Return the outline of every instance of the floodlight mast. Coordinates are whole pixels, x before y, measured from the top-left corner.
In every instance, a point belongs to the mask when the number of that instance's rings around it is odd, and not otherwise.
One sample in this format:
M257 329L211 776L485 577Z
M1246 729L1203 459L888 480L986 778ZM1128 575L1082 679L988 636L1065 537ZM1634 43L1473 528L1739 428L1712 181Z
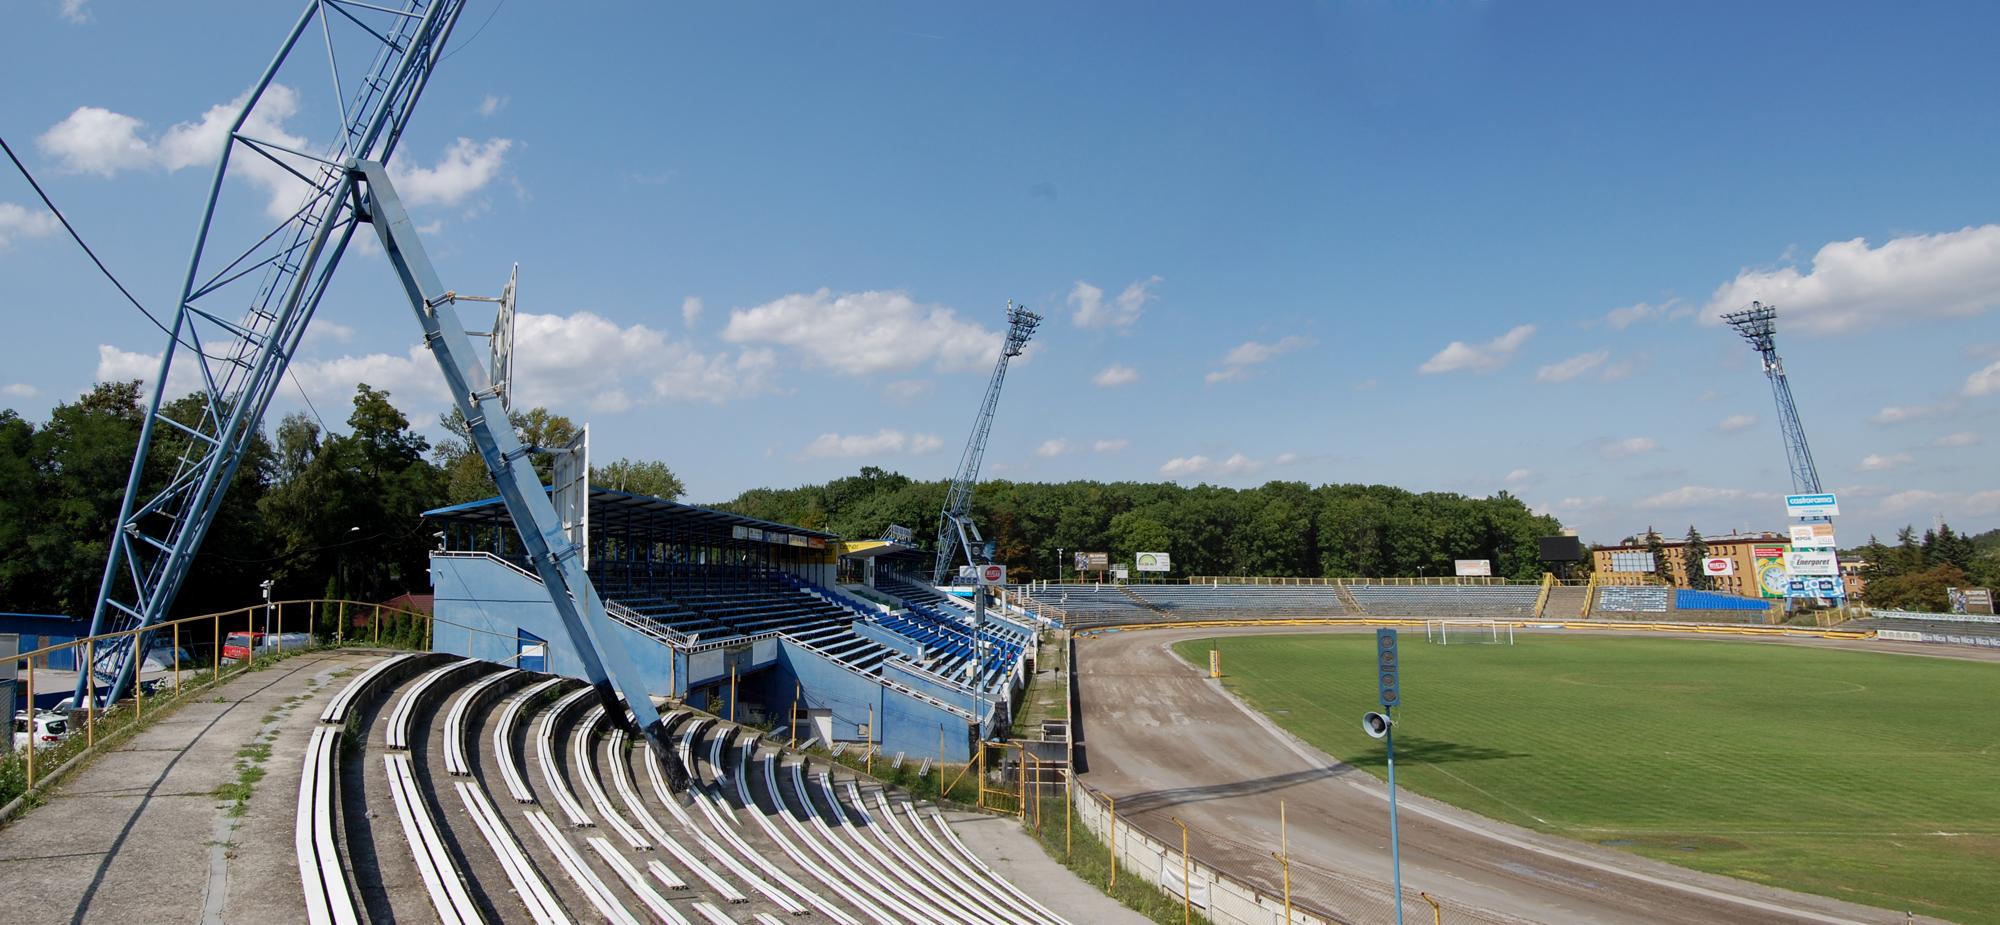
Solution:
M1774 345L1776 308L1753 300L1745 309L1723 315L1722 320L1729 325L1760 354L1765 374L1771 384L1786 451L1794 493L1815 494L1823 490L1783 365Z
M587 680L597 689L611 716L623 719L627 708L678 786L684 776L663 735L658 713L585 570L582 548L567 533L507 416L515 280L503 292L484 365L455 309L460 296L442 286L384 167L462 11L462 0L408 0L405 10L310 0L277 54L245 99L220 158L132 467L93 619L92 635L151 627L166 615L348 243L364 221L372 225L404 289L480 456L494 480ZM343 92L328 17L336 13L378 41L372 70L340 104L343 134L326 157L311 156L243 133L252 111L316 18L338 92ZM285 168L310 188L302 206L242 252L221 243L215 220L231 157L239 144ZM202 407L194 423L163 415L161 405L178 347L196 370ZM183 444L165 488L153 493L144 483L157 424ZM133 681L144 646L142 631L111 651L114 679L104 690L105 703L114 702ZM219 314L231 296L248 295L249 313L234 323ZM98 664L80 670L75 702L82 704ZM212 249L229 262L219 268L203 258ZM278 155L301 158L309 177Z
M292 357L358 224L351 204L352 178L340 165L349 157L388 161L460 15L463 0L409 0L401 10L337 7L322 0L309 1L238 111L221 150L140 434L92 614L92 636L154 626L167 616ZM323 36L338 103L339 135L322 157L295 150L295 144L257 137L250 117L296 49L307 62L319 56L299 44ZM233 154L274 163L300 182L301 204L267 234L236 236L228 215L218 215ZM95 663L77 675L75 701L84 704L90 676L106 666L113 678L97 688L109 704L131 687L147 633L135 633L98 648ZM370 64L342 81L334 33L352 23L367 37L357 41ZM195 383L199 407L187 421L162 411L167 388L177 371Z
M979 564L974 554L973 541L983 542L968 516L974 486L977 481L1001 390L1011 358L1019 356L1042 320L1041 316L1009 300L1006 313L1009 328L959 465L949 489L939 522L933 578L933 584L944 584L951 570L958 548L962 546L968 566Z

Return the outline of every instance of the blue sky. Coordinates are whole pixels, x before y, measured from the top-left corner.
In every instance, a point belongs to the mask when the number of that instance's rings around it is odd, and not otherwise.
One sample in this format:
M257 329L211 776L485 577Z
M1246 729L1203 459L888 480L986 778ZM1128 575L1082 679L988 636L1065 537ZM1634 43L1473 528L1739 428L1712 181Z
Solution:
M493 292L522 263L519 396L592 423L595 453L665 459L703 501L880 467L944 478L965 438L1010 297L1049 316L1003 397L986 474L1028 480L1361 481L1480 494L1506 489L1602 542L1640 529L1781 528L1788 481L1768 390L1751 351L1711 318L1756 297L1780 306L1780 341L1826 486L1842 492L1844 542L1942 514L1962 528L2000 527L1993 426L2000 417L2000 206L1996 198L1999 9L1989 4L1262 4L956 4L575 5L473 2L396 158L402 184L448 287ZM201 120L248 88L293 14L286 5L24 0L6 12L0 128L113 267L158 311L177 293L212 159ZM163 339L90 270L17 177L0 176L0 303L15 330L0 348L0 402L36 420L101 377L149 375ZM351 252L295 367L300 385L333 420L358 378L387 389L427 427L445 399L381 255ZM331 134L321 71L287 84L295 99L259 104L274 130L322 144ZM273 412L301 407L288 387Z

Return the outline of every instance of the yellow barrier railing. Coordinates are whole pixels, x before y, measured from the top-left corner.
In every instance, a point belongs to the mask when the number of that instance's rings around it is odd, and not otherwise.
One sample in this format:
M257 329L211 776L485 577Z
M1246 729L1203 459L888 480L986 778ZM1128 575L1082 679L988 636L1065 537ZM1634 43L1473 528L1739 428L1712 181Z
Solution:
M380 646L386 624L393 645L430 647L433 620L430 614L365 602L334 599L303 599L274 602L157 623L150 627L99 634L22 652L15 657L24 664L21 673L27 705L31 741L19 758L25 766L25 790L33 790L38 780L37 754L50 748L35 742L35 705L37 670L47 674L61 670L50 666L50 655L67 652L84 680L86 698L68 713L72 721L80 715L84 723L84 748L94 747L98 727L130 705L130 721L112 732L129 731L143 721L147 702L176 697L183 691L183 674L197 680L205 671L208 685L248 669L261 656L254 644L236 667L225 670L223 653L225 637L239 632L269 635L277 641L269 656L284 656L286 630L306 632L313 642L299 649L319 644L329 635L335 645L347 644L353 618L366 614L369 644ZM145 653L137 653L133 687L119 703L99 705L95 655L100 646L124 644L136 648L140 633L165 634L171 641L170 693L148 693L140 669ZM198 638L190 624L204 624L210 646L210 665L184 665L181 658L185 643L195 644ZM332 615L334 626L324 635L317 628L322 617ZM62 671L71 687L76 683L74 673ZM298 608L305 607L302 624Z

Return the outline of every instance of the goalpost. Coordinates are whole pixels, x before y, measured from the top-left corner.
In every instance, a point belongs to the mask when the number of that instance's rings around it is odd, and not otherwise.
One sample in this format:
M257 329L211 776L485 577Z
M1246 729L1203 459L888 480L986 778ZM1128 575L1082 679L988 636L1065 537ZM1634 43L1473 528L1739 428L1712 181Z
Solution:
M1453 619L1425 620L1426 642L1442 645L1457 644L1479 644L1514 645L1514 622L1498 620Z

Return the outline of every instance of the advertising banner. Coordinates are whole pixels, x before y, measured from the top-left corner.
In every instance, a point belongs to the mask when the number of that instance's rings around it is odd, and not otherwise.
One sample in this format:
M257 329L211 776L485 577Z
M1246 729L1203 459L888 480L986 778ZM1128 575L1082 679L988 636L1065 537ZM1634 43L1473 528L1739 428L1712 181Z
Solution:
M1949 612L1955 614L1973 614L1990 615L1994 613L1992 590L1985 588L1947 588Z
M1708 557L1703 560L1704 574L1711 577L1731 576L1735 574L1735 559L1727 557Z
M1753 551L1753 566L1761 597L1768 598L1782 598L1787 596L1789 579L1784 560L1785 546L1754 546Z
M1004 586L1006 582L1006 566L998 564L987 564L978 567L978 578L980 586Z
M1136 570L1142 572L1165 572L1171 569L1170 554L1163 552L1140 552L1135 554Z
M1109 570L1109 557L1107 552L1079 552L1074 554L1074 568L1078 573L1091 571L1102 572Z
M1800 550L1793 550L1785 555L1786 570L1793 577L1830 577L1840 575L1835 553L1827 552Z
M1786 495L1787 515L1794 518L1811 517L1830 517L1839 515L1836 495L1832 493Z
M1793 598L1828 599L1839 599L1845 597L1844 580L1837 576L1832 577L1792 577L1787 582L1787 596Z
M1790 526L1791 544L1794 549L1834 550L1837 546L1832 523L1799 524Z
M1492 573L1490 560L1454 560L1455 572L1456 576L1490 577Z

